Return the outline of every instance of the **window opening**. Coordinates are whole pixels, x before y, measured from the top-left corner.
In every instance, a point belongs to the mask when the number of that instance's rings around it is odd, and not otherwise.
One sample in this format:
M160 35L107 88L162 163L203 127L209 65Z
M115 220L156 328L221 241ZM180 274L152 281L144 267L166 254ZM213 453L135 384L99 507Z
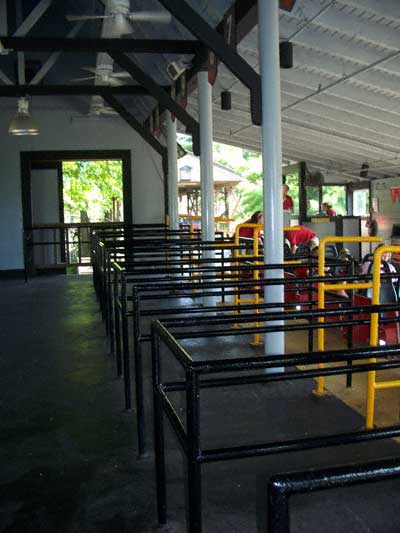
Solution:
M336 213L337 215L341 215L343 216L347 215L347 187L344 185L322 185L322 202L330 205Z

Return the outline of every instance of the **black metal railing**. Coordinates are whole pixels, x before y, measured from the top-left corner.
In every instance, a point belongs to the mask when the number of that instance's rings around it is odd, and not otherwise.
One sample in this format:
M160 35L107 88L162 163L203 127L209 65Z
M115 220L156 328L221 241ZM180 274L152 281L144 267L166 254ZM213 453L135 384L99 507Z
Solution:
M166 460L164 434L164 414L168 420L186 457L188 497L187 502L188 532L193 533L202 533L202 466L208 463L249 458L335 446L360 443L400 436L400 424L377 429L343 432L338 431L328 434L309 436L297 435L287 440L280 439L257 443L250 442L240 445L233 443L217 448L204 448L200 423L202 417L202 425L206 424L205 416L201 409L201 393L202 389L236 386L244 386L323 376L386 370L400 367L400 345L320 352L288 354L233 359L228 357L216 360L194 360L165 326L157 320L152 324L152 347L155 449L157 478L158 518L160 524L167 524L166 480ZM166 353L170 353L184 373L184 379L164 381L161 368L162 357L165 363ZM186 418L182 419L181 411L175 407L170 393L183 392L186 398ZM315 364L333 364L324 368L315 368ZM347 365L348 360L354 361L351 369ZM161 356L161 345L166 348ZM386 361L387 356L397 357ZM190 338L190 334L178 336ZM269 327L262 330L274 331Z
M400 477L400 458L395 458L371 462L341 466L336 466L324 469L274 475L268 483L268 503L265 507L265 516L259 516L259 533L290 533L290 520L289 503L292 496L299 494L307 494L313 492L391 480ZM395 530L400 530L400 521L397 515L398 526ZM382 517L382 528L386 518ZM329 506L329 499L325 504Z

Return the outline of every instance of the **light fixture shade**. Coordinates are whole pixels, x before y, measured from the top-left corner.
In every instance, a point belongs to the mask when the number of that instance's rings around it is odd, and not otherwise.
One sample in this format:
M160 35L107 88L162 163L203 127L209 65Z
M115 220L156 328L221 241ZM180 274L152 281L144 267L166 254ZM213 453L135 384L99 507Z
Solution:
M20 98L18 102L18 108L17 112L15 116L12 120L9 126L8 132L12 135L21 136L33 136L39 134L39 129L37 125L30 115L29 110L29 101L25 98Z

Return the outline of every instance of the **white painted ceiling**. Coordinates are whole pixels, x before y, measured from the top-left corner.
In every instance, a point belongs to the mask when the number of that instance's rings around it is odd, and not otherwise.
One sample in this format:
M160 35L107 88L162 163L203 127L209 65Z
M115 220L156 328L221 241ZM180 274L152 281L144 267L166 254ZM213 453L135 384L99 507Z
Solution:
M310 166L318 167L331 179L351 179L358 176L362 162L369 162L371 177L393 176L400 173L400 0L298 0L292 13L280 12L280 35L282 40L289 39L294 43L294 69L281 70L283 153L285 161L306 160ZM251 125L248 90L230 74L225 67L220 66L218 80L214 88L214 140L260 150L260 128ZM256 27L239 46L239 53L258 71L258 32ZM223 88L232 91L233 111L220 111L220 92ZM197 114L196 95L192 95L188 109Z

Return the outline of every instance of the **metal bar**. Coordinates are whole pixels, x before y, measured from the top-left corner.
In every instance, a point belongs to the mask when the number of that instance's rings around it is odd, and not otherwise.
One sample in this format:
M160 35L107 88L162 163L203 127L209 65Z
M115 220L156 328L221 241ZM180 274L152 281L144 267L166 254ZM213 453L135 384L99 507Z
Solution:
M172 98L169 93L160 86L129 57L122 52L108 52L112 59L128 72L132 77L149 90L149 92L161 105L165 107L177 117L181 123L185 125L188 131L192 134L193 140L193 151L195 155L200 155L199 138L200 134L199 130L199 126L196 120L191 117L188 112Z
M120 377L122 376L122 361L121 354L122 350L121 343L121 336L120 317L121 309L119 305L117 305L119 298L118 290L119 286L119 274L116 270L114 273L114 319L115 341L115 352L117 368L117 376ZM111 346L111 353L113 350L113 346Z
M153 393L154 432L154 443L155 455L156 477L157 501L157 507L158 523L164 526L167 522L167 501L166 470L165 447L164 426L163 409L159 392L162 378L161 373L160 348L160 339L155 328L152 326L152 371Z
M289 371L283 371L278 373L262 374L251 376L246 376L227 378L205 379L200 381L200 388L204 389L234 386L245 386L251 384L263 384L265 383L314 378L320 375L326 376L343 375L348 375L352 373L362 373L371 370L384 370L398 368L400 367L400 363L395 361L385 361L378 363L374 363L356 364L350 368L346 365L331 367L320 369ZM170 382L168 383L163 383L163 389L168 392L185 390L186 386L185 382ZM393 383L393 387L399 387L399 380ZM386 387L377 387L378 388L392 388L392 386ZM303 360L303 365L307 363Z
M61 51L57 52L53 52L43 64L39 70L35 75L30 82L31 85L35 85L39 83L47 74L55 64L58 60L61 55ZM68 32L67 38L74 38L79 32L85 23L85 21L78 21L69 33Z
M203 463L209 463L218 461L258 457L262 456L308 450L333 446L361 443L400 436L400 426L389 426L384 428L339 434L335 434L276 442L270 442L253 445L245 445L227 448L203 450L199 459Z
M138 443L139 455L146 454L145 428L145 409L144 402L143 379L143 364L140 340L140 325L139 302L138 290L134 287L132 289L132 306L133 318L132 322L133 330L133 348L135 368L135 393L137 417L138 435Z
M137 120L114 96L110 95L103 95L104 100L119 113L120 116L153 148L162 156L167 156L167 149L141 124Z
M121 274L121 317L122 339L122 352L123 372L124 384L125 406L126 410L130 410L132 406L131 391L130 359L129 346L129 337L128 324L126 314L126 282L125 277Z
M139 85L122 85L117 87L113 87L97 85L64 85L56 84L58 85L47 84L43 85L19 84L20 85L4 86L0 86L0 97L15 97L27 95L98 95L104 97L111 95L118 95L122 94L131 95L148 95L149 91L145 88ZM12 83L10 79L4 75L5 79Z
M176 359L185 370L193 363L193 361L189 354L184 350L176 340L170 333L159 321L155 321L152 326L157 333L157 334L174 354Z
M273 533L290 533L289 498L295 494L306 493L373 482L379 482L394 479L400 477L400 466L398 458L345 466L339 466L316 470L274 475L268 483L268 532Z
M381 237L338 237L324 237L320 240L318 252L318 275L321 280L318 284L318 308L323 310L325 307L325 291L329 288L325 286L325 280L321 279L325 274L325 245L328 243L347 243L355 242L359 243L366 242L381 242ZM317 347L319 351L324 351L325 347L325 330L322 326L317 332ZM324 394L324 378L318 378L317 383L316 394L320 396ZM318 323L323 325L325 319L323 315L318 318ZM328 285L332 286L332 284L328 282ZM361 288L359 286L353 288ZM366 286L366 288L370 288L370 286Z
M365 306L354 306L353 308L319 309L289 312L284 311L259 314L256 320L263 321L281 321L283 318L287 320L317 318L323 316L346 316L354 314L359 314L394 311L400 309L400 301L392 304L373 304ZM229 316L195 317L189 317L170 319L165 319L161 322L167 327L175 327L204 326L224 324L230 324L238 321L238 316ZM239 322L245 323L254 321L254 314L250 313L241 313ZM258 304L257 309L267 308L269 304ZM385 321L396 321L396 317L386 317ZM215 312L215 308L211 307L207 310ZM226 311L224 307L219 309L222 313ZM307 324L301 324L306 330ZM255 308L253 303L249 308ZM343 324L341 325L348 325L347 321ZM172 314L174 309L169 309ZM274 303L277 307L280 303Z
M17 52L17 78L19 84L25 84L25 54L22 52ZM19 26L22 22L23 15L22 6L22 0L16 0L15 4L16 16L16 21Z
M386 253L398 253L400 249L400 246L381 246L375 249L373 260L373 286L371 303L376 305L379 304L380 299L381 279L381 269L382 255ZM368 373L367 390L366 415L366 429L372 429L374 425L375 395L376 385L376 371L372 371ZM379 314L375 312L371 315L370 338L370 346L377 346L379 341L379 333L378 329L379 325L379 320L382 324L385 320L379 318ZM370 362L374 362L373 357Z
M353 348L353 325L350 325L348 329L348 347L349 349ZM346 387L348 388L352 387L352 374L348 373L346 376ZM350 308L354 307L354 291L351 291L350 296L350 300L349 304ZM354 276L355 270L355 263L352 261L350 265L350 274ZM348 360L348 366L351 367L352 365L352 360ZM354 314L349 315L350 320L354 320Z
M188 533L202 533L202 483L200 454L200 392L198 375L192 369L188 369L186 373L187 390L186 397L187 440L188 444L187 457L187 488L188 494L187 515Z
M252 327L237 329L233 328L229 329L221 329L209 331L208 329L200 331L196 330L186 333L182 333L173 331L175 338L180 340L187 339L201 338L223 336L233 336L262 333L267 333L277 331L304 331L307 327L315 329L322 328L326 329L338 327L343 327L343 321L337 321L328 323L306 325L304 324L293 324L279 325L263 326L258 323L259 325ZM370 325L370 319L361 319L359 320L347 321L346 324L361 325ZM396 321L393 319L384 319L383 323L392 323ZM253 322L256 320L256 314L253 318Z
M216 310L215 306L205 307L201 305L197 306L190 306L183 308L181 307L177 308L145 309L140 312L141 316L145 317L149 316L153 317L154 315L161 316L170 314L179 315L183 314L188 315L200 313L215 312ZM258 304L241 304L239 309L246 311L246 310L263 309L276 307L280 307L281 303L264 304L266 303L260 303ZM238 310L237 306L229 305L224 305L220 310L225 313ZM286 302L283 307L288 308L298 306L298 302ZM337 299L334 303L338 303ZM166 324L166 323L163 319L163 323ZM171 324L173 324L172 319L171 320ZM151 294L149 297L152 298ZM400 303L399 308L400 310Z
M169 399L164 390L164 386L159 386L158 392L162 406L166 415L174 430L178 440L185 454L189 453L188 452L188 442L187 437L184 426L176 410Z
M32 10L15 32L14 34L14 38L21 37L25 36L30 30L37 22L47 10L50 6L54 0L41 0Z
M1 70L0 71L0 80L7 85L9 85L11 88L13 85L13 83L7 75ZM0 90L4 88L2 87L0 87Z
M191 33L197 37L204 47L211 50L245 86L249 88L251 92L251 112L253 123L257 125L261 125L261 107L260 90L261 88L260 77L250 65L230 46L225 41L223 37L213 28L184 0L160 0L161 4L188 29Z
M370 348L368 347L360 349L331 351L307 353L285 354L276 356L230 359L207 361L201 361L193 362L192 365L198 371L205 374L253 370L257 370L270 367L283 366L287 360L287 366L292 366L308 364L314 364L320 362L337 362L346 361L350 358L353 359L366 360L373 357L380 358L392 355L396 356L400 354L400 345Z
M6 36L0 36L0 40L5 48L11 49L17 51L42 52L55 52L59 51L70 52L86 52L90 50L93 52L103 52L107 53L118 52L125 53L196 54L202 46L197 40L179 40L145 39L89 38L65 38L27 37L15 36L11 37Z

